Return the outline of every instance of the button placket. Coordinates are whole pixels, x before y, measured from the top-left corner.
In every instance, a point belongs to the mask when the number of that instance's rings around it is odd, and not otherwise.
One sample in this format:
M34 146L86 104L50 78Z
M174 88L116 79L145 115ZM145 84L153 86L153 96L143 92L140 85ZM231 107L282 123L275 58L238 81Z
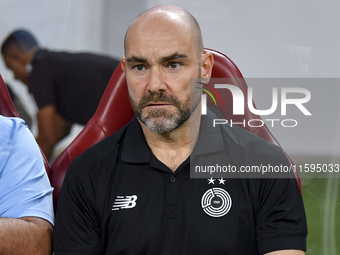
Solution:
M177 219L179 215L178 216L179 204L179 197L178 182L177 178L173 175L171 175L167 177L166 194L166 218L169 219Z

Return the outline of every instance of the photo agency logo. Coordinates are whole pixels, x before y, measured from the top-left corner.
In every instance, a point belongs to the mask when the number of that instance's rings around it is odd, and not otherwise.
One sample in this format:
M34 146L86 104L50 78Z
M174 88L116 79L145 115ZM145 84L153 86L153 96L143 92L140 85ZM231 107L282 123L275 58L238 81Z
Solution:
M214 119L213 126L228 124L232 127L234 125L254 127L260 127L266 124L267 125L273 127L278 124L284 127L296 127L298 123L297 119L291 118L287 118L287 106L294 107L305 116L312 116L311 112L307 109L306 104L311 100L311 94L308 89L300 87L274 87L273 84L264 84L266 89L271 88L271 93L270 97L262 98L262 101L271 102L271 107L264 109L259 109L254 107L253 98L253 87L246 87L246 93L243 93L240 87L232 84L228 84L225 79L211 79L208 85L198 81L196 88L205 92L201 94L201 115L207 115L207 108L209 105L221 109L231 106L226 104L232 100L232 110L230 110L231 119L222 118ZM257 117L250 119L240 119L248 110ZM278 112L280 107L280 118L271 118L271 115ZM212 99L213 104L208 104L208 96Z

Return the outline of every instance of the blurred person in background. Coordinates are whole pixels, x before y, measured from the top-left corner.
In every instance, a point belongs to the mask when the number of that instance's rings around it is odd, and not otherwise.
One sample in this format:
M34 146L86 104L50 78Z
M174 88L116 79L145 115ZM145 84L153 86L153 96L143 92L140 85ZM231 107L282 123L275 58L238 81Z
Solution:
M55 145L62 139L69 134L72 124L76 123L84 126L90 119L95 112L111 76L115 69L119 65L120 61L109 57L86 53L73 53L49 51L40 47L37 41L32 34L25 30L16 30L9 35L4 41L1 47L1 52L6 66L13 71L15 78L27 85L36 102L39 109L37 114L38 132L36 140L48 159L50 159Z

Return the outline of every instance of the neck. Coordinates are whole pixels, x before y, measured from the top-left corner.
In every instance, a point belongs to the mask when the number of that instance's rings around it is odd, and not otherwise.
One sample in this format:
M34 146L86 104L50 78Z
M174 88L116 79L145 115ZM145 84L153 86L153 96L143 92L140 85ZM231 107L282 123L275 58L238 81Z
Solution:
M193 149L197 142L199 133L200 121L201 117L200 110L200 106L198 106L191 115L189 119L179 127L169 133L165 134L161 134L155 133L151 131L142 123L141 124L146 140L154 155L162 162L166 165L174 172L190 155Z

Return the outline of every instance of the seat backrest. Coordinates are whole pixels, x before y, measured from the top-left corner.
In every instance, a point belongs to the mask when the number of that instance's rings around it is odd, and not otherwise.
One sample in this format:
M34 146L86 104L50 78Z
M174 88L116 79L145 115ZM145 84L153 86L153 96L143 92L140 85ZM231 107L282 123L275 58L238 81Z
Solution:
M0 115L8 117L20 117L16 110L5 83L0 74ZM41 151L43 158L44 163L47 174L50 176L50 169L49 164L43 152Z
M62 184L68 167L72 160L83 152L89 147L115 132L129 122L133 116L133 111L129 101L126 81L124 71L118 66L111 78L100 102L96 112L80 133L74 140L56 159L51 166L50 180L54 189L54 206L56 208ZM212 74L212 78L230 78L230 82L240 88L246 97L247 93L247 86L240 71L236 66L225 54L210 49L205 50L212 52L215 61ZM261 119L260 117L251 113L245 104L245 114L236 116L232 115L232 97L231 93L224 89L219 92L221 99L225 105L216 107L221 110L225 118L237 121L253 119ZM247 126L243 128L277 145L279 145L265 124L262 127L254 128ZM208 105L214 106L214 103L208 99Z
M230 120L238 126L250 132L255 134L276 145L280 146L278 142L274 137L265 124L261 125L260 123L254 123L250 125L247 124L249 120L254 120L258 119L261 120L261 117L253 113L249 110L247 101L248 95L248 87L245 80L243 76L235 64L224 54L220 52L209 49L205 49L212 52L213 52L214 60L214 66L212 72L212 78L225 78L219 81L237 86L243 93L245 99L244 102L244 114L238 115L233 115L233 96L229 89L215 89L221 99L222 104L218 103L216 107L211 97L207 97L207 105L209 106L218 108L223 114L225 118L230 122ZM208 84L208 89L214 87L216 80L211 79ZM253 104L256 109L254 102L253 103Z

